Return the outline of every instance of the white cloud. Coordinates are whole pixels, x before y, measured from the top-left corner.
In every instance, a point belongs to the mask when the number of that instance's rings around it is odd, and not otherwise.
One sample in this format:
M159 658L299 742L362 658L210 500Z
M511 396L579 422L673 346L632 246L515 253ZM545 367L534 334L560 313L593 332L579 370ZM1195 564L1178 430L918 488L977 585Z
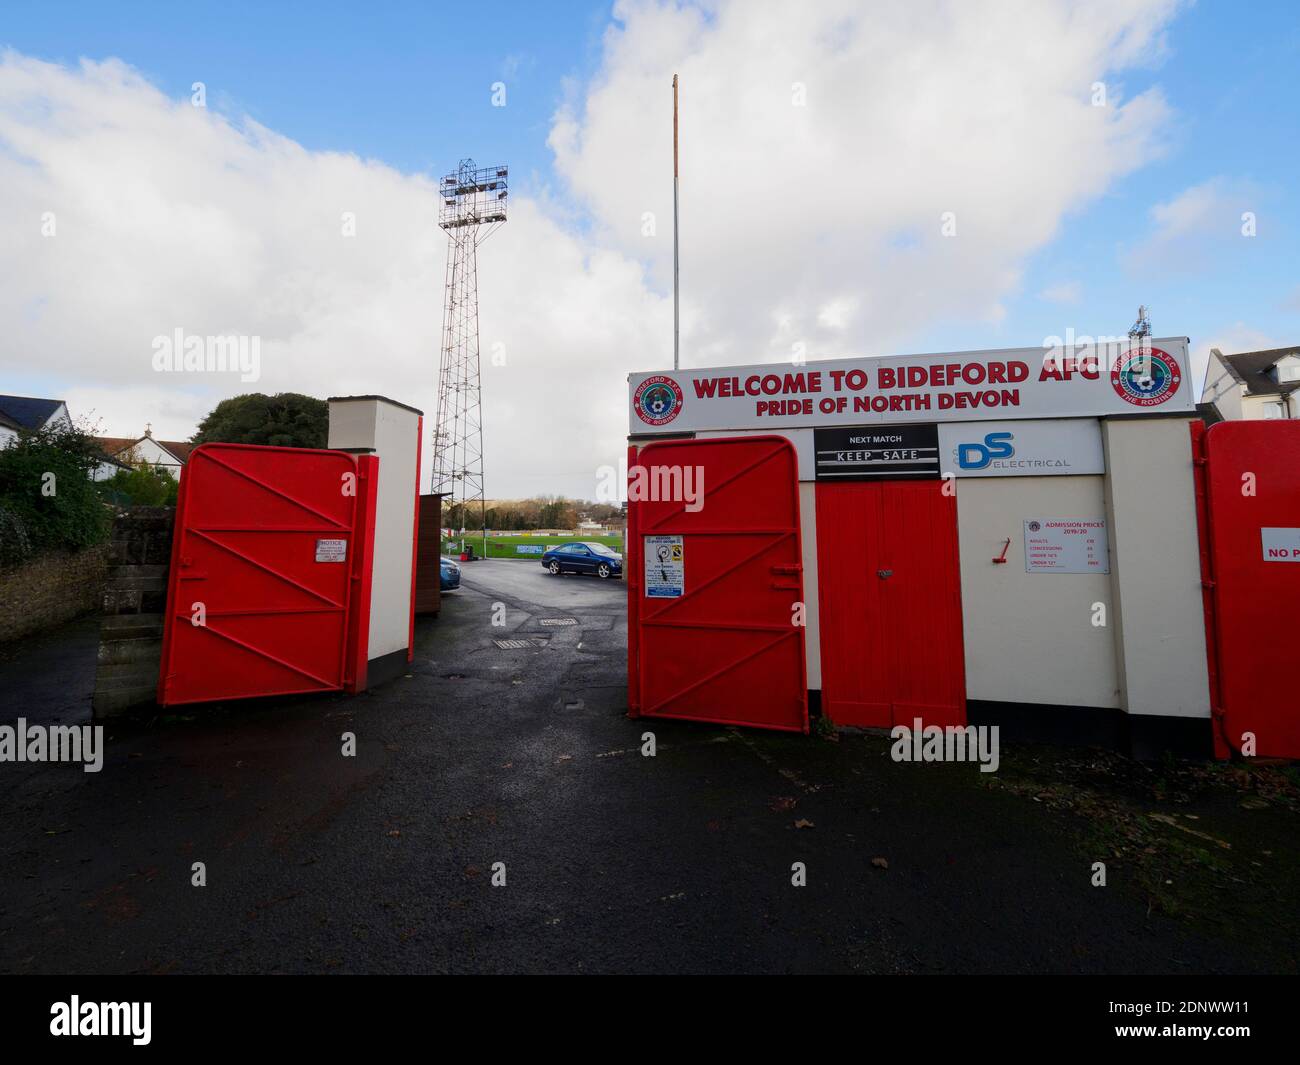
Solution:
M1121 258L1131 272L1194 273L1218 261L1222 266L1223 256L1247 249L1258 234L1257 214L1262 196L1251 182L1217 176L1189 187L1168 201L1156 204L1150 210L1151 228L1138 246L1124 250ZM1249 215L1256 215L1254 222L1247 226Z
M1241 196L1231 188L1224 177L1216 177L1188 188L1168 202L1155 205L1151 210L1153 224L1152 241L1168 242L1199 234L1222 234L1226 231L1236 234L1240 223L1240 214L1243 208Z
M685 363L787 358L791 336L807 343L809 353L884 353L936 321L997 321L999 302L1016 288L1024 258L1053 237L1064 213L1078 210L1161 148L1157 133L1169 114L1158 90L1103 108L1090 106L1090 86L1160 52L1160 28L1173 15L1173 3L1075 4L861 3L827 0L816 4L720 3L703 8L626 2L616 5L617 26L607 31L603 66L586 94L558 115L550 138L561 170L619 248L651 257L656 283L666 288L671 275L671 229L664 223L652 241L639 232L643 212L671 219L670 84L674 71L682 76L682 293L693 326L682 343ZM956 215L956 236L941 235L943 213ZM852 319L824 313L826 307L857 305Z
M1050 286L1039 293L1039 298L1044 301L1064 305L1077 305L1081 303L1083 298L1083 286L1077 279Z
M937 320L999 322L1028 255L1051 239L1065 213L1079 210L1160 149L1157 132L1169 113L1157 90L1102 109L1089 106L1090 86L1157 56L1172 0L1078 5L862 4L831 0L816 4L730 3L680 9L653 3L619 4L597 75L555 119L551 137L559 171L594 224L579 226L544 200L512 197L511 220L483 249L480 266L488 484L493 495L556 491L594 495L596 465L619 460L626 431L625 373L671 362L670 75L683 74L683 349L685 365L785 358L801 342L810 356L894 350ZM179 328L193 334L240 333L262 337L262 391L381 392L434 413L446 240L437 226L434 183L349 154L314 152L250 120L233 121L167 97L117 59L64 68L8 52L0 56L0 367L48 374L74 405L94 406L110 434L133 435L149 420L160 437L184 437L215 400L250 388L231 378L161 376L151 370L152 338ZM356 237L340 236L342 212L356 213ZM939 234L944 211L956 213L957 236ZM657 214L657 237L642 236L643 212ZM54 212L58 236L41 236L43 213ZM486 361L498 343L507 365Z
M249 390L334 394L381 393L422 408L433 427L447 238L438 227L435 184L350 155L312 152L250 121L240 125L162 94L120 62L86 63L74 71L8 53L0 59L0 188L7 190L0 218L0 367L54 376L75 415L92 411L107 435L137 435L148 420L160 438L186 438L218 399ZM548 492L595 495L597 465L623 456L626 421L621 399L626 372L670 357L670 306L648 287L636 260L583 242L560 227L538 202L518 197L509 223L484 246L480 259L488 485L492 494ZM179 329L198 336L233 333L261 337L262 377L243 385L235 374L158 374L152 369L153 338ZM342 237L342 212L356 214L356 237ZM44 213L54 212L55 237L41 235ZM497 343L504 345L505 367L487 364Z

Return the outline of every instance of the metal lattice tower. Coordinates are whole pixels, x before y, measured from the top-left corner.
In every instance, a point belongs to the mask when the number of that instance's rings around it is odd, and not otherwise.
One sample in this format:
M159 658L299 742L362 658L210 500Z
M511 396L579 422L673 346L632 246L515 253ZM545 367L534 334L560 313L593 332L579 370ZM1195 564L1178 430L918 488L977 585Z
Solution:
M472 159L464 159L455 172L441 179L439 223L449 236L446 273L444 318L431 481L432 491L447 494L449 504L461 505L461 524L464 529L473 506L477 502L480 525L486 542L477 273L477 247L506 220L507 166L477 168Z

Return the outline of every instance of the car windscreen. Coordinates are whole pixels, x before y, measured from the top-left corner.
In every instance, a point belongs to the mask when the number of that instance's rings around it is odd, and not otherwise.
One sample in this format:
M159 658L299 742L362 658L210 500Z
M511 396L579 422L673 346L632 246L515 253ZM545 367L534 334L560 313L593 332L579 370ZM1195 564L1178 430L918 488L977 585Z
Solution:
M617 557L617 553L607 546L603 544L591 542L584 545L594 553L610 557Z

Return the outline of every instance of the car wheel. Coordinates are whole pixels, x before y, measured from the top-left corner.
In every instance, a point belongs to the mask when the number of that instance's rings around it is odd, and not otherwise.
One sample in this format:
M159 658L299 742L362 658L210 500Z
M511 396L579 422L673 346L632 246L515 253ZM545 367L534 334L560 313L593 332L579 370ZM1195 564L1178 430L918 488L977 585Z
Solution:
M552 560L549 565L549 572L553 575L559 575L561 571L560 563L556 560Z
M602 562L598 567L597 572L598 576L603 579L609 578L611 574L611 570L608 564Z

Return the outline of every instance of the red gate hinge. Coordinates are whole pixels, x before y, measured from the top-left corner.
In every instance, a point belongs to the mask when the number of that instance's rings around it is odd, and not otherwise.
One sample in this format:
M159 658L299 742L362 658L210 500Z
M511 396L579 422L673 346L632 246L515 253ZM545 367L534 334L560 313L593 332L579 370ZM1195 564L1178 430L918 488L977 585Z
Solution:
M1203 579L1201 582L1202 587L1208 589L1212 589L1216 587L1216 582L1211 579Z

